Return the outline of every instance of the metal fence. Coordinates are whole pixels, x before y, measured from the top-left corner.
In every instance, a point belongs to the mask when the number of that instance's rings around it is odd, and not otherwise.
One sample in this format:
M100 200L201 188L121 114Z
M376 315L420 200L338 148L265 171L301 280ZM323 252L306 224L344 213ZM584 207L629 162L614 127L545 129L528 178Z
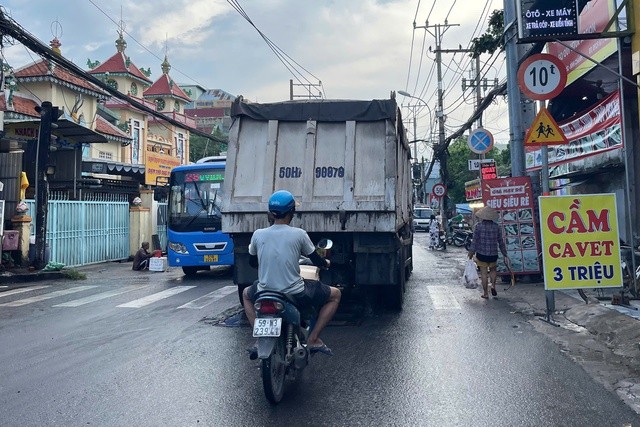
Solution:
M167 234L167 223L168 217L167 202L157 202L157 232L162 250L166 250L168 237Z
M46 239L49 246L50 260L63 263L67 266L77 266L116 260L127 259L129 255L129 206L126 196L120 195L96 195L89 201L49 200L47 224L47 235ZM35 216L36 208L34 200L25 200L29 207L29 212L33 219L31 225L31 235L35 235Z

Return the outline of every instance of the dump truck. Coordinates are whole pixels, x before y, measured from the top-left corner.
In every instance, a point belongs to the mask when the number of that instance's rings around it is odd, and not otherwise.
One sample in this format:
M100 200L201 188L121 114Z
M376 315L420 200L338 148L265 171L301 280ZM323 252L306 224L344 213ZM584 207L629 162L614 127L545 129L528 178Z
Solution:
M291 225L306 230L314 243L323 238L332 239L333 246L330 252L331 268L323 273L323 282L340 287L345 292L353 292L355 296L371 294L381 297L392 309L402 309L407 279L411 273L413 236L412 223L413 206L410 150L400 111L392 91L390 99L376 100L297 100L272 103L252 103L238 96L231 108L232 124L230 129L224 191L222 195L222 231L231 235L234 245L234 280L240 293L257 279L257 269L250 266L248 248L252 233L257 229L269 226L267 210L269 196L276 190L289 190L294 196L298 205Z

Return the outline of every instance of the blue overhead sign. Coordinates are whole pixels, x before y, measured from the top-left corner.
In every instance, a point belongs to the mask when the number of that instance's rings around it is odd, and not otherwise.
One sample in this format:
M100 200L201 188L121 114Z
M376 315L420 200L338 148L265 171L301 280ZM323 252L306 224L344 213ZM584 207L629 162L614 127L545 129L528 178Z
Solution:
M485 154L493 148L494 140L493 135L487 130L482 128L478 128L472 132L469 136L468 141L468 145L472 152L479 154Z

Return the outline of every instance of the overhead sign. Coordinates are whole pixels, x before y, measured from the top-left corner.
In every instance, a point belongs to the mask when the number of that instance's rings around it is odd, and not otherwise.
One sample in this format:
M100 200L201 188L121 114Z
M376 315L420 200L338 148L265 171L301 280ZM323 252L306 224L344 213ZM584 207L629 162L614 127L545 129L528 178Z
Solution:
M518 15L518 33L520 41L532 42L537 41L552 41L555 39L565 39L575 37L578 33L578 23L576 7L576 0L519 0L517 3Z
M483 161L481 164L480 171L481 179L484 180L494 179L498 178L497 172L497 168L495 160L491 159L486 159L489 161Z
M567 144L570 143L561 129L545 107L542 107L534 120L525 137L525 145L548 145Z
M567 78L566 68L562 62L555 56L547 54L535 54L525 60L519 68L517 77L520 89L529 98L535 100L546 100L551 99L559 95L566 86Z
M568 196L545 196L539 198L539 209L541 229L545 290L590 288L621 287L622 279L619 237L615 194L599 194L589 195L579 194Z
M468 145L472 152L479 154L483 154L488 152L493 148L494 140L492 133L485 129L481 128L476 128L469 136L468 141Z
M432 189L433 194L437 197L443 197L446 193L446 187L445 185L441 183L438 183L433 186L433 191Z

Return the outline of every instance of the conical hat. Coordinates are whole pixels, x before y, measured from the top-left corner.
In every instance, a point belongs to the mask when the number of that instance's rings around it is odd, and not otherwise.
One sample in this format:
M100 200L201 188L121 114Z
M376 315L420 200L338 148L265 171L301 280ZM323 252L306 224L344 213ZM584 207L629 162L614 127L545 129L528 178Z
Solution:
M483 220L487 220L494 221L498 219L498 212L494 209L490 207L484 207L480 209L474 214L478 217Z

